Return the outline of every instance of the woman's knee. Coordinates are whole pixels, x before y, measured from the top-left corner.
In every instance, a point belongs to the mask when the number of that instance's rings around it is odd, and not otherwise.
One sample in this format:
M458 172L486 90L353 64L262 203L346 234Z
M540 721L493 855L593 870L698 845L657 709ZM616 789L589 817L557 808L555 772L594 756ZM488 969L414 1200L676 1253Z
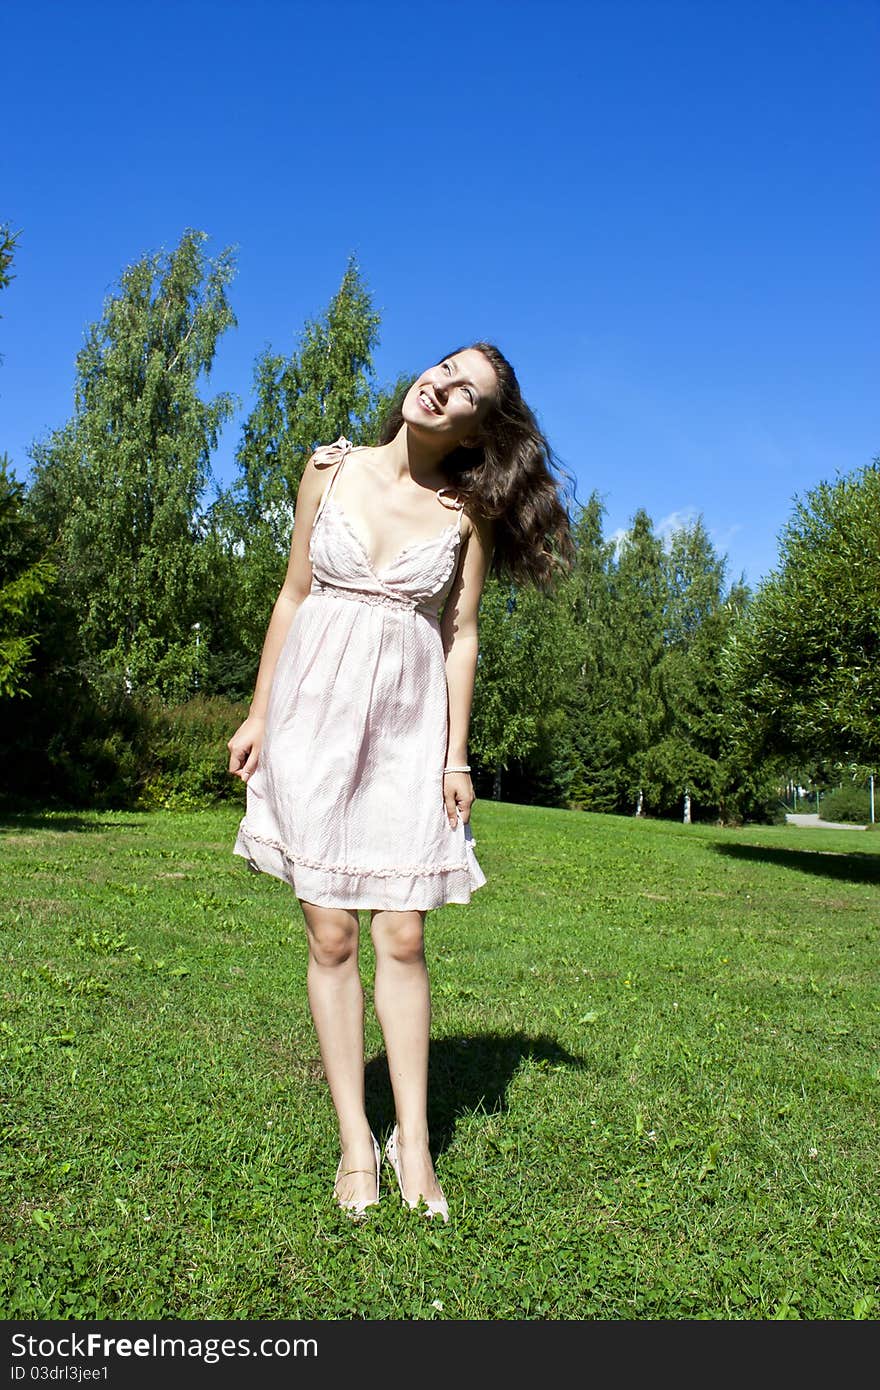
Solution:
M384 912L374 914L372 922L372 933L377 954L384 954L400 963L417 963L424 960L424 915L417 912Z
M357 914L341 909L322 909L310 904L302 903L306 924L310 954L315 963L324 967L336 967L344 965L357 956L359 927Z

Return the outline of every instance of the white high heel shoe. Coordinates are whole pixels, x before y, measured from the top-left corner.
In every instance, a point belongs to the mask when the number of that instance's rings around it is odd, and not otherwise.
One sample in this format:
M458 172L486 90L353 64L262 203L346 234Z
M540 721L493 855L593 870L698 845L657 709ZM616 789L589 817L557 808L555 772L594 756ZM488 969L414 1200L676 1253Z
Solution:
M390 1163L395 1174L402 1198L411 1209L418 1207L420 1201L414 1202L407 1201L404 1195L400 1159L397 1145L398 1139L398 1128L396 1124L385 1146L385 1155ZM431 1200L420 1198L424 1203L427 1209L426 1214L430 1217L440 1215L445 1223L449 1221L448 1204L442 1193L440 1198Z
M374 1154L376 1190L376 1199L370 1199L354 1201L343 1201L336 1194L336 1184L343 1173L341 1157L337 1170L334 1186L334 1197L340 1207L355 1220L363 1217L370 1206L377 1205L379 1200L381 1155L378 1143L371 1131L371 1138ZM368 1170L345 1170L346 1174L359 1171L370 1171Z

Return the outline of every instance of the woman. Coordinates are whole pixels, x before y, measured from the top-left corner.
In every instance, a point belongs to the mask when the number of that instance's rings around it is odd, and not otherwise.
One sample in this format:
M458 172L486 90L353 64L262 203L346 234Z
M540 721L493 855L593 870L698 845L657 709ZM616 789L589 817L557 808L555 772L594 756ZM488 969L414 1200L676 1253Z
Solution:
M476 858L469 817L474 799L467 747L478 648L477 611L488 571L545 584L572 558L568 519L547 466L550 450L522 396L512 367L496 347L483 342L458 349L419 376L388 415L376 446L356 448L344 437L312 454L299 485L288 571L269 623L249 716L229 741L229 772L247 782L247 807L234 848L254 868L289 882L301 905L309 942L308 997L339 1126L341 1154L333 1195L346 1212L358 1217L379 1200L380 1151L364 1109L363 992L358 968L359 910L369 911L376 959L374 1000L386 1047L397 1121L385 1149L406 1204L449 1219L430 1155L427 1106L430 993L424 953L425 914L442 903L465 903L487 880Z

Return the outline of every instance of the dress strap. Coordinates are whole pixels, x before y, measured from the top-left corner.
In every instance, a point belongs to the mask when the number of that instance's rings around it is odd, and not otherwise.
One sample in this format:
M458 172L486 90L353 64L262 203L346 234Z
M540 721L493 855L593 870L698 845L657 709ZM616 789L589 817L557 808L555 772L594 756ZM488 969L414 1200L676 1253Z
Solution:
M344 465L345 459L355 446L342 434L335 443L316 448L312 456L312 460L317 467L326 467L339 464L323 493L313 521L313 528L317 521Z
M436 495L441 504L448 509L451 507L457 510L458 514L458 533L461 534L461 520L464 507L464 502L455 491L455 489L448 486L445 486L437 490ZM451 500L447 501L443 494L453 494Z

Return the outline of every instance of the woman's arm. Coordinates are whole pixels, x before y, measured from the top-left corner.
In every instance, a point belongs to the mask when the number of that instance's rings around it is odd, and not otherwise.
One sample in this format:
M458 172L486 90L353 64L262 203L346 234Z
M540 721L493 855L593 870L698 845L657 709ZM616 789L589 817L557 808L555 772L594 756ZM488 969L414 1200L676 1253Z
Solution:
M286 574L272 612L264 642L253 696L247 718L227 744L230 754L229 772L246 782L257 767L270 691L278 659L299 606L310 590L312 579L312 570L309 553L312 526L323 491L330 481L326 467L318 469L311 457L305 468L298 489L290 553Z
M445 603L441 623L441 633L445 657L448 692L448 734L446 764L456 766L468 764L467 747L479 644L478 637L478 609L492 554L493 542L493 523L482 518L471 519L471 530L463 546L463 558L455 582ZM455 826L459 810L464 823L468 821L474 794L469 773L446 774L443 779L444 799L451 826Z

